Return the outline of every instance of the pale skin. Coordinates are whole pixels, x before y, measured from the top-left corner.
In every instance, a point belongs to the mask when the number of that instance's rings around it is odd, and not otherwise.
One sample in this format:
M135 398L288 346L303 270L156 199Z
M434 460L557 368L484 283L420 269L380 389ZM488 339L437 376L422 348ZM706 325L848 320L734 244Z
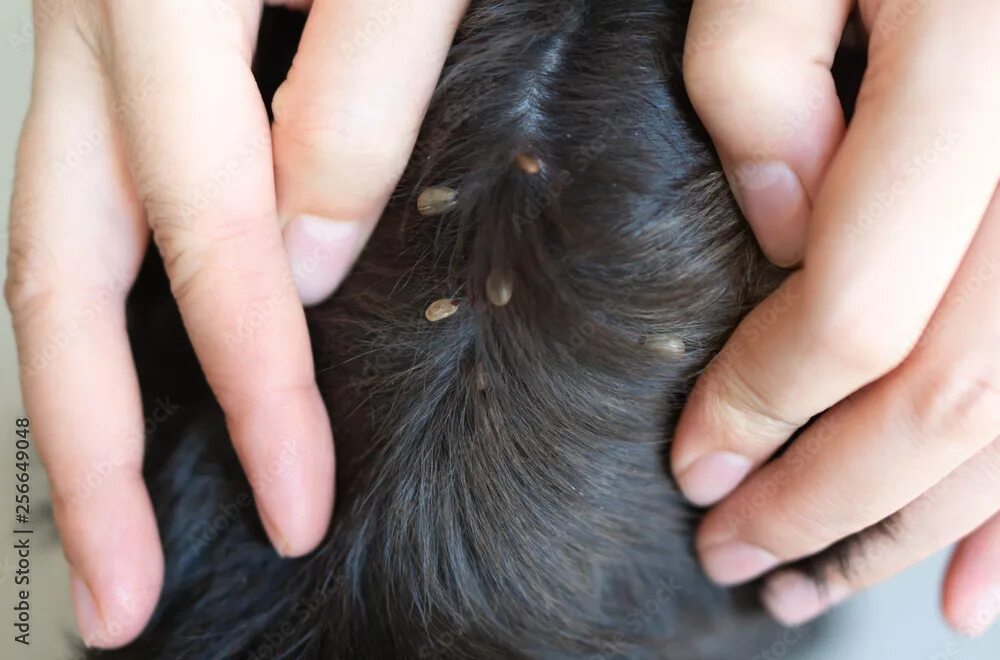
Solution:
M407 160L466 1L324 0L297 4L311 15L291 74L273 103L277 122L271 127L249 68L262 4L261 0L36 0L36 62L32 101L20 144L11 221L7 299L14 318L24 398L38 449L51 480L56 520L71 569L73 599L82 638L90 645L115 648L133 639L149 619L162 585L163 553L141 473L144 428L161 422L143 419L137 381L124 326L124 301L151 237L162 254L186 327L210 383L225 412L233 443L253 486L257 509L278 552L291 557L311 552L327 531L333 502L334 454L329 422L316 385L302 304L318 301L334 289L370 233ZM160 416L172 414L169 400Z
M142 2L36 0L36 63L33 98L21 139L12 212L7 299L14 318L25 403L52 486L56 517L73 577L73 598L82 637L90 645L115 648L133 639L149 619L162 583L162 550L140 471L145 421L124 326L124 300L151 236L162 254L188 333L225 414L266 530L278 551L291 557L311 552L328 528L333 496L333 440L315 382L301 302L313 304L334 290L364 243L405 165L465 0L333 0L293 3L311 15L293 70L274 102L276 123L270 128L249 69L261 0L149 0ZM893 541L858 559L859 569L822 596L793 574L776 572L766 601L780 619L797 622L886 577L963 537L946 579L944 603L949 622L971 632L989 625L981 604L1000 584L1000 480L998 368L1000 364L1000 264L1000 203L994 202L1000 169L1000 89L978 76L1000 66L1000 3L903 0L861 3L873 35L872 64L855 121L846 133L827 70L851 3L846 0L698 0L684 70L697 109L707 124L757 236L773 261L802 268L752 315L701 380L682 419L674 447L674 468L688 497L713 508L698 535L702 559L711 577L731 584L812 553L899 510L907 512ZM833 406L825 421L803 435L784 458L761 468L768 456L811 416ZM705 469L694 464L715 451L726 455Z
M977 73L1000 67L1000 3L950 0L872 0L859 3L870 35L869 64L854 119L846 132L828 69L853 2L846 0L697 0L688 39L684 73L691 97L714 139L749 220L766 252L776 262L800 267L774 295L753 311L700 379L681 418L672 450L672 467L685 494L698 505L713 506L697 533L697 549L707 573L720 584L737 584L778 568L765 582L764 601L778 620L798 624L952 543L960 542L944 582L943 609L950 624L966 633L982 632L1000 612L1000 320L1000 84ZM855 548L850 573L831 572L824 590L782 564L813 554L898 512L894 536L865 532ZM778 459L764 464L809 418L829 410Z

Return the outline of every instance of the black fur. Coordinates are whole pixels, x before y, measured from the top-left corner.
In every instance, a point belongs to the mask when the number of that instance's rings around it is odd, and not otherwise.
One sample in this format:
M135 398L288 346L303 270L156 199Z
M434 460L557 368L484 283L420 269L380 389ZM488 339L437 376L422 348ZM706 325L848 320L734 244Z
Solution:
M679 0L478 0L462 25L409 169L359 265L335 297L309 312L319 379L333 420L338 460L337 510L328 538L314 555L299 560L279 560L266 540L216 406L187 344L157 259L150 259L130 301L130 327L146 396L170 396L182 411L157 428L148 445L146 473L159 518L168 564L160 608L139 640L123 650L90 654L106 658L432 658L607 657L688 659L750 657L779 633L746 594L713 588L695 563L690 540L697 512L685 504L667 474L666 445L684 397L696 376L748 308L776 285L782 274L764 262L728 190L721 168L681 89L679 62L689 3ZM458 190L457 205L439 218L416 215L415 197L429 185ZM491 305L485 294L489 273L501 273L514 285L507 306ZM423 317L428 304L445 297L459 304L456 315L433 324ZM673 357L655 347L664 338L683 342L684 354ZM542 165L538 174L526 173L515 161L526 154ZM278 57L279 44L268 43L260 58ZM285 33L265 27L266 40Z

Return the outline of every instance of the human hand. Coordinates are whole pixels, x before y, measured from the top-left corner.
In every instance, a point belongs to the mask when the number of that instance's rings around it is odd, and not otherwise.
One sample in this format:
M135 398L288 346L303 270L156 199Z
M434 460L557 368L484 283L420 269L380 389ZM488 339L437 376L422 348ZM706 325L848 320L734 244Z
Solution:
M699 529L696 545L707 574L722 585L743 582L856 535L845 547L848 570L825 563L824 588L794 569L777 570L764 584L764 602L779 620L797 624L962 538L945 578L943 607L950 624L967 633L983 631L1000 611L1000 347L1000 88L993 73L1000 64L1000 3L933 0L862 0L859 9L871 35L868 66L852 124L846 131L829 68L853 2L697 0L686 49L685 77L692 100L716 143L737 196L765 252L777 263L802 267L746 319L700 379L679 422L672 451L673 468L683 492L697 505L714 506ZM798 429L822 412L781 457L764 464ZM887 519L893 533L875 526Z
M302 555L316 546L327 531L333 499L333 453L329 422L316 385L302 304L319 301L334 289L365 242L408 159L465 1L457 0L428 4L399 0L316 0L292 72L275 99L273 131L249 68L263 3L259 0L149 0L142 2L35 0L36 56L32 103L22 133L12 207L7 297L15 324L24 399L51 484L55 516L72 574L74 604L82 637L89 646L115 647L131 641L148 621L161 589L163 561L155 520L141 474L145 424L124 319L124 303L151 234L164 259L172 289L198 357L223 410L268 535L282 555Z

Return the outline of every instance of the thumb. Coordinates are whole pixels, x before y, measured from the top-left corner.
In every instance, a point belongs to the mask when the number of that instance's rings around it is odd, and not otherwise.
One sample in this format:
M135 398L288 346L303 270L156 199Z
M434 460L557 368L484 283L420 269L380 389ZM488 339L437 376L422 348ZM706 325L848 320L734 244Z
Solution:
M735 194L766 256L781 266L792 266L802 259L810 210L823 176L844 135L844 118L830 69L853 2L849 0L695 0L685 45L684 78L691 101L712 137Z
M402 2L398 0L315 0L292 69L273 100L274 123L272 129L279 214L288 224L283 232L299 294L305 304L315 304L326 297L339 285L368 238L405 167L467 0L450 0L432 3Z

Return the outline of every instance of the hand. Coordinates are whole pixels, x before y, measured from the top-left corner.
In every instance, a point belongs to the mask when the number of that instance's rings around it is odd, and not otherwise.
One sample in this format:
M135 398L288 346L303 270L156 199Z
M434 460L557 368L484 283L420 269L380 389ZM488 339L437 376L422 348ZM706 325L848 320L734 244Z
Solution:
M860 9L871 36L868 67L853 122L846 132L829 69L852 2L697 0L688 37L685 76L691 97L714 139L743 208L765 252L777 263L803 266L748 317L699 380L679 423L672 452L673 468L684 493L698 505L714 505L698 531L697 548L708 575L723 585L743 582L857 534L846 546L848 571L827 562L822 589L803 573L783 568L765 582L764 600L777 619L797 624L962 538L945 580L943 606L951 625L968 633L983 630L1000 611L1000 345L1000 86L992 73L1000 64L1000 3L933 0L861 1ZM764 464L800 427L822 412L781 457Z
M148 620L161 589L163 560L152 508L140 473L145 431L137 380L125 328L124 303L151 234L162 255L189 335L208 379L225 412L231 437L251 482L264 527L280 553L300 556L316 546L328 528L333 498L333 453L329 422L315 382L308 336L300 299L313 303L332 292L367 238L406 163L465 1L422 3L394 0L316 0L293 70L275 99L273 133L249 68L262 6L260 0L175 0L64 2L36 0L36 57L32 104L21 137L12 210L7 298L14 319L24 399L50 480L56 519L72 574L74 603L81 633L87 644L113 648L133 640Z

